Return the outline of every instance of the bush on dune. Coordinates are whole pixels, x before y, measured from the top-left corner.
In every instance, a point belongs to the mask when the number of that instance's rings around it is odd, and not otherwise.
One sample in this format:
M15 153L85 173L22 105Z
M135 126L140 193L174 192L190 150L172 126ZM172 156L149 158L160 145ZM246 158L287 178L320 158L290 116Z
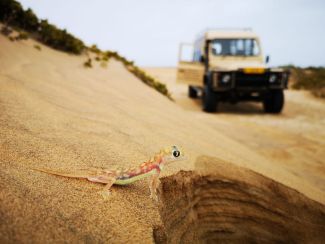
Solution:
M91 58L88 58L86 62L84 62L84 67L88 68L92 68L92 62Z
M292 66L290 68L292 76L293 83L292 88L297 89L304 89L309 90L316 96L321 98L325 98L325 68L323 67L313 67L313 66L305 68L296 67Z
M4 22L6 26L7 25L10 25L21 28L28 31L37 31L38 25L38 19L31 9L26 9L28 10L24 11L20 3L17 2L13 0L1 0L0 3L0 21Z
M28 33L22 31L20 32L19 32L17 36L16 35L15 40L19 41L20 40L27 40L29 37Z
M56 49L75 54L80 54L86 50L88 57L84 63L84 67L90 68L93 66L91 57L89 55L88 51L96 54L95 60L99 62L102 67L106 67L110 58L114 58L124 64L127 69L146 84L155 89L164 95L171 99L171 97L166 86L147 74L131 61L120 55L116 52L110 51L102 52L95 44L90 47L86 47L83 42L69 33L64 29L60 29L46 20L39 20L31 9L24 10L19 2L12 0L0 0L0 21L4 23L4 25L1 31L4 34L12 41L23 40L28 39L29 34L43 43ZM12 30L9 26L13 27L20 33L16 36L11 36ZM40 47L34 46L36 49L40 50Z
M68 52L76 54L80 54L84 49L84 45L82 41L76 38L67 32L65 29L63 30L58 29L57 27L51 24L49 24L47 20L41 20L39 27L39 32L40 36L39 39L46 44L57 49Z
M82 41L70 34L66 30L62 30L56 27L55 25L49 24L47 20L39 20L36 16L31 9L24 10L19 2L12 0L0 0L0 21L5 24L4 30L10 26L27 31L33 34L37 39L46 44L56 49L68 52L75 54L80 54L84 50L85 46ZM26 35L18 37L18 40L25 39Z
M111 58L113 58L122 63L123 63L126 68L144 83L153 88L170 99L172 100L171 96L165 84L162 83L158 81L157 80L146 73L140 68L134 64L134 62L129 60L122 56L117 52L111 51L106 51L104 52L99 49L96 45L92 45L88 50L96 54L95 60L100 62L100 56L102 61L101 65L102 67L106 67L106 65L105 61L107 61ZM88 65L89 60L83 64L86 67L93 67Z
M40 51L41 51L41 46L36 44L34 46L35 50L36 49Z
M100 49L98 48L96 44L94 44L88 48L89 50L90 51L98 55L100 55L102 53Z
M134 62L126 59L125 57L121 56L116 52L111 52L110 54L114 56L114 58L115 58L123 63L127 69L143 82L156 90L167 97L172 100L172 98L165 84L162 83L158 81L157 80L146 73L144 71L134 64Z
M172 98L165 84L162 83L158 81L154 78L149 75L137 66L131 61L128 61L124 63L124 64L128 70L145 83L167 97L172 100Z

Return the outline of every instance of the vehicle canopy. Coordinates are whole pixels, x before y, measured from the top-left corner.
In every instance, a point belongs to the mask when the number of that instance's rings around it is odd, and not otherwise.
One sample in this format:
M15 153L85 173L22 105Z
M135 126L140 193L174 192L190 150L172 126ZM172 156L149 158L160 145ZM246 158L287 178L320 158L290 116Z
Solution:
M250 29L232 30L234 29L224 29L216 30L218 29L214 30L208 30L203 33L204 38L207 40L211 40L221 38L254 38L258 39L258 36Z
M218 30L209 30L200 34L194 43L193 62L200 62L205 56L205 46L208 41L209 43L209 68L216 70L235 70L247 67L259 67L264 68L266 67L260 44L259 38L251 29L242 29L238 30L230 29L222 29Z

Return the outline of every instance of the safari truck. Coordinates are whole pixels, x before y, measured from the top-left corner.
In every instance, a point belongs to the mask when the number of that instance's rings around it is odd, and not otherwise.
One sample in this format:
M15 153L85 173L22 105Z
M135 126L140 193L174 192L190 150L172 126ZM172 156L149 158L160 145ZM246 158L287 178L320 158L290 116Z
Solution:
M280 113L284 105L284 94L283 90L287 88L289 75L289 71L278 68L270 68L266 66L269 61L269 56L264 60L259 38L251 29L231 30L225 29L207 30L197 38L193 44L180 44L179 61L177 75L177 82L188 84L188 96L191 98L197 98L201 93L203 110L207 112L215 112L219 102L227 102L236 103L242 101L251 101L262 102L265 113ZM186 46L190 46L192 50L187 60L183 60L183 51Z

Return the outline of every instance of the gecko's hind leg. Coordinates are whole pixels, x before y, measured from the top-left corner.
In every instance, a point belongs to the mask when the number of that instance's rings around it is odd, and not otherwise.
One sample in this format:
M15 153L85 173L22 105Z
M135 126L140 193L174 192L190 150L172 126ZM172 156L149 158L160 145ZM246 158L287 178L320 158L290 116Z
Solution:
M116 182L116 178L112 176L103 175L99 175L97 176L93 176L86 178L90 181L95 182L102 183L106 184L103 190L99 192L98 193L106 200L107 200L110 194L110 189L115 182Z
M109 197L109 196L111 193L110 189L115 182L117 180L114 178L112 178L105 186L103 190L99 192L98 193L105 199L103 200L107 200Z

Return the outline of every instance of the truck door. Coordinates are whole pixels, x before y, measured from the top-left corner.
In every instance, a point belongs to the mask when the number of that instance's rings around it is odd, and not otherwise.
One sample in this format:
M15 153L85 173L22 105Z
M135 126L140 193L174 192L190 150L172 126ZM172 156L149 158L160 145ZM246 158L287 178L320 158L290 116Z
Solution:
M194 86L203 86L204 67L204 63L200 62L200 57L195 57L194 49L193 44L183 43L181 43L179 49L179 58L178 63L177 78L177 82L179 83L186 84Z

